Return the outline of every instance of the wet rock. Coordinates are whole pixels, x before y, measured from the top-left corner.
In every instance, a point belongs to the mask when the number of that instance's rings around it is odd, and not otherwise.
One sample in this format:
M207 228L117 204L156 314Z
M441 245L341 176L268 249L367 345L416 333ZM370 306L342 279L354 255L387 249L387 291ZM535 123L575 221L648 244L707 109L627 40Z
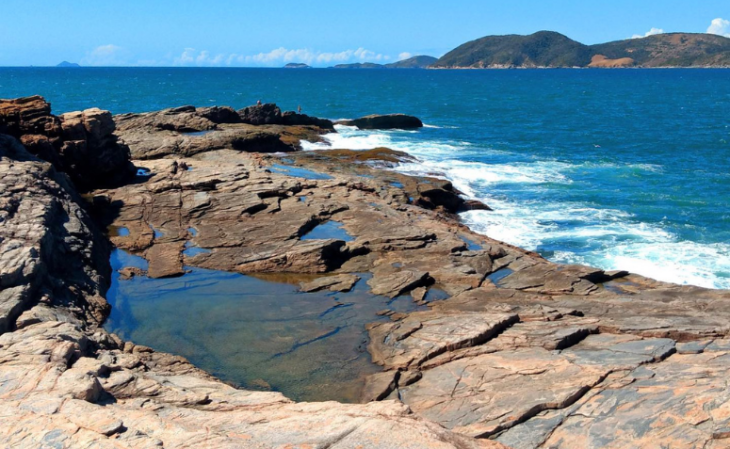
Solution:
M300 114L290 111L282 113L282 124L288 126L313 126L325 130L334 131L334 124L330 120L313 117L304 114Z
M368 283L371 287L372 294L383 295L393 298L409 291L415 288L423 286L429 282L430 278L428 272L411 271L406 270L382 276L377 273Z
M339 121L336 123L348 126L355 126L361 129L405 129L422 128L423 124L419 118L402 114L392 114L388 115L372 115L352 120L345 120Z
M341 274L340 275L323 277L310 282L300 284L300 290L304 292L314 292L324 290L326 289L335 292L345 292L350 291L359 280L360 279L357 275Z
M388 397L392 391L396 389L397 380L399 376L398 371L390 371L368 376L362 394L362 402L367 403L367 402L380 401Z

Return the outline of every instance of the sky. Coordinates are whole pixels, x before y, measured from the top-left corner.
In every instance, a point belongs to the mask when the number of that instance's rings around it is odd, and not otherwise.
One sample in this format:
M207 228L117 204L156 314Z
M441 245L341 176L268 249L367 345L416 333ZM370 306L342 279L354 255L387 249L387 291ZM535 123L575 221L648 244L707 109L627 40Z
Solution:
M370 0L363 2L340 0L275 0L263 1L235 0L0 0L0 66L54 65L64 60L91 66L244 66L279 67L290 62L301 62L320 67L356 62L393 62L414 55L425 54L438 57L465 42L488 35L503 34L528 34L542 30L557 31L586 44L591 44L667 32L709 32L730 37L730 0L440 0Z

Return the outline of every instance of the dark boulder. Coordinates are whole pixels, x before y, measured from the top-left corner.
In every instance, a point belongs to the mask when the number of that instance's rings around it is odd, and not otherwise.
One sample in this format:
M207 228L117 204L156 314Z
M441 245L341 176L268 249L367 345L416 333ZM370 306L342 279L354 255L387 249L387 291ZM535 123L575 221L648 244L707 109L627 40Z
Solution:
M199 108L197 111L199 115L217 124L222 124L241 123L241 118L237 112L233 108L225 106L223 107L213 106L215 107Z
M329 130L334 130L334 125L332 121L315 117L311 117L304 114L298 114L292 111L287 111L282 114L282 124L288 126L315 126L322 129Z
M134 167L130 162L131 156L129 147L120 141L114 133L115 129L115 124L109 112L94 108L83 111L64 114L60 117L62 125L64 140L59 152L64 170L71 176L78 188L83 190L96 187L117 186L132 178L135 172Z
M97 109L68 113L58 118L51 114L51 105L39 96L0 101L0 130L18 139L31 154L51 163L59 170L67 173L77 187L82 190L118 185L134 177L134 168L130 161L130 152L128 147L118 140L115 134L115 125L110 112Z
M256 105L247 107L238 111L242 123L254 125L279 125L283 124L283 120L281 111L279 107L272 103L266 103L268 104Z
M124 114L115 116L114 119L117 129L121 131L148 128L186 133L213 130L217 128L216 123L204 116L193 106L183 106L145 114Z
M402 114L392 114L388 115L372 115L352 120L345 120L339 121L336 123L348 126L355 126L361 129L409 129L422 128L423 124L421 120L416 117Z

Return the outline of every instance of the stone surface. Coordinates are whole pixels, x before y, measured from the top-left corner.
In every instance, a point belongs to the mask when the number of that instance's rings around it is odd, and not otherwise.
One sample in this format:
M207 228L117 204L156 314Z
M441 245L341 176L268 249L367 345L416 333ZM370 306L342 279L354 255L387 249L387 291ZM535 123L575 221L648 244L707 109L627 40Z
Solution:
M348 274L341 274L339 275L323 277L312 281L300 284L301 291L306 292L314 292L326 289L335 292L345 292L350 291L359 280L359 276Z
M186 107L149 114L116 117L118 132L128 140L138 166L150 172L127 185L93 192L88 207L62 172L27 151L64 140L61 119L52 118L42 99L23 100L23 118L3 121L3 130L21 133L19 140L0 134L0 429L0 445L11 447L298 447L444 447L585 448L727 447L730 434L726 380L730 350L730 293L658 282L625 272L552 264L532 253L474 234L452 215L466 205L450 184L387 171L406 156L386 149L363 152L333 151L275 156L251 153L234 143L234 135L267 134L257 145L266 153L324 132L322 128L237 123L231 109ZM393 297L410 293L430 309L409 313L384 311L392 320L369 325L371 356L384 370L366 380L362 404L294 403L278 393L237 390L200 371L184 359L123 340L98 328L109 309L102 297L110 281L109 247L86 207L107 224L129 232L110 237L114 244L149 261L149 277L184 275L184 266L250 273L275 272L282 276L306 276L302 289L347 289L362 276L372 292ZM110 136L105 113L89 111L68 117L68 133L82 133L87 142ZM349 236L308 240L305 235L326 221L339 221ZM277 163L300 171L294 177L276 170ZM312 172L329 174L329 179L308 179ZM202 249L195 255L184 254L191 247ZM190 130L211 132L187 137ZM144 273L128 268L129 276Z
M402 114L391 114L389 115L371 115L356 119L350 120L342 120L337 122L340 124L350 126L355 126L361 129L410 129L423 127L421 120L415 117Z
M252 125L250 120L244 120L230 108L197 108L190 106L143 114L125 114L114 117L117 127L117 133L128 144L134 159L154 159L169 156L191 156L209 151L228 149L247 152L289 152L299 149L301 140L319 141L321 134L333 131L330 121L320 122L316 120L299 120L296 126L285 124L281 117L268 124ZM293 118L286 123L294 123Z
M70 176L77 188L84 190L96 187L115 186L130 180L133 176L134 168L130 161L130 150L115 134L115 125L110 113L95 108L80 112L67 113L59 117L51 115L51 105L40 96L11 100L0 100L0 133L4 132L20 140L29 152L44 160L52 163L57 169L66 173Z
M324 447L501 448L500 443L474 440L446 430L413 414L407 407L394 401L361 405L294 403L278 393L236 390L197 369L181 358L123 341L97 327L109 311L101 295L107 288L110 277L108 245L67 178L47 163L34 158L17 140L0 134L0 306L2 328L0 332L0 447ZM252 177L236 163L221 171L219 160L187 162L192 171L179 170L187 164L165 161L151 167L153 172L144 182L123 187L122 191L96 195L98 206L119 210L119 223L129 227L129 245L150 259L149 271L169 272L170 261L175 267L186 240L202 245L227 241L220 248L225 255L226 244L240 243L236 228L229 230L226 226L267 210L266 215L301 203L292 193L316 187L267 173L253 160L247 164L258 173ZM297 242L308 228L348 209L332 203L325 195L272 230L270 221L244 224L239 230L246 236L244 248L268 239L272 256L284 256L271 264L285 270L305 270L319 248L331 246L336 240ZM356 276L341 274L341 283L353 283ZM169 221L170 215L181 212L186 220ZM191 233L189 219L200 231ZM250 260L263 261L269 258L246 256ZM123 244L126 237L113 238ZM336 257L344 244L340 240Z

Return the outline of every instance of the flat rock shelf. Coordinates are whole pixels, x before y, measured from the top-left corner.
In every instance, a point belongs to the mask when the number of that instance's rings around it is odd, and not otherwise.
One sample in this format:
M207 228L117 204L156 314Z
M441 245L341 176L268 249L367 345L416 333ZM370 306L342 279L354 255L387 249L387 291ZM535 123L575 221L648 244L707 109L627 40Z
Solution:
M404 448L720 448L729 446L730 292L660 282L630 273L551 263L538 255L472 232L458 220L457 212L489 206L464 200L448 181L388 171L410 156L386 149L297 152L301 142L332 131L331 122L279 111L273 104L243 109L186 107L151 113L114 117L98 109L72 115L62 122L40 97L0 103L0 142L0 447L29 447ZM65 151L86 147L93 155L81 165Z

